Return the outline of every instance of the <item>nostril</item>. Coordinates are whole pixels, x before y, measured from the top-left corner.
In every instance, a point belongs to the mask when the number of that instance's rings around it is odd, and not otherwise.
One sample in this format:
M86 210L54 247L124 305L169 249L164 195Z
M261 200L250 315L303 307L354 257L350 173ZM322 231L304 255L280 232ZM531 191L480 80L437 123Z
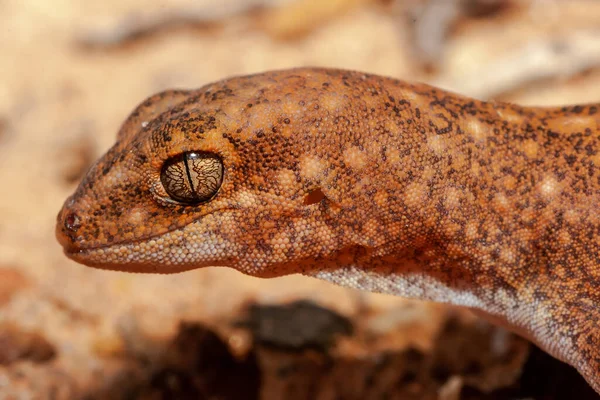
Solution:
M58 241L62 246L67 254L79 252L81 244L81 229L84 225L85 221L79 213L73 211L73 209L69 208L69 204L66 204L57 216L57 222L55 230L55 234Z
M81 220L79 216L75 213L73 212L69 212L66 216L64 220L64 225L67 230L75 232L76 231L81 227Z

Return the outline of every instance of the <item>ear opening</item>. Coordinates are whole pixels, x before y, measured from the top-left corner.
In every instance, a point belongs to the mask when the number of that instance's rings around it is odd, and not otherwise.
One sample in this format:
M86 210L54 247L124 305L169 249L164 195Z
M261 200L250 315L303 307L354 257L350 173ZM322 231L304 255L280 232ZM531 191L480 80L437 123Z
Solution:
M308 205L307 206L319 203L324 199L325 199L325 195L321 189L320 188L316 188L308 193L305 197L304 200L304 205Z

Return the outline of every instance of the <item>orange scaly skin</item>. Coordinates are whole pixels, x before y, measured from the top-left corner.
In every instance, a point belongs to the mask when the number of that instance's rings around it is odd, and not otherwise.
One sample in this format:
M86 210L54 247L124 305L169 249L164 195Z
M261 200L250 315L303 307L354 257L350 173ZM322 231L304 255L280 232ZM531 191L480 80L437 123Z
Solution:
M93 167L58 216L57 235L68 256L89 266L126 271L169 273L207 266L228 266L253 276L270 277L299 273L360 289L468 306L533 340L548 352L575 366L596 390L600 390L600 126L600 105L539 108L475 100L427 86L357 72L306 68L232 78L189 91L166 91L149 98L132 113L119 132L117 143ZM167 160L187 152L209 152L222 159L223 181L214 198L197 205L180 204L171 198L161 183L161 170Z

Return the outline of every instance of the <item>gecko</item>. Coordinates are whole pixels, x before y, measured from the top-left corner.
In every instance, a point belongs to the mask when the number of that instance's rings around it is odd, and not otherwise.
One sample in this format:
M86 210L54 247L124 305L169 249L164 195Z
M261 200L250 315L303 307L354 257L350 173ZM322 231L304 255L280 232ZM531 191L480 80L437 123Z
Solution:
M473 99L420 83L411 83L361 72L322 68L297 68L229 78L192 90L166 90L147 99L133 111L120 128L115 145L93 165L57 216L56 236L69 258L92 267L130 272L173 273L209 266L227 266L249 275L267 278L299 273L351 288L464 306L536 343L549 354L574 366L596 391L600 389L600 104L536 107Z

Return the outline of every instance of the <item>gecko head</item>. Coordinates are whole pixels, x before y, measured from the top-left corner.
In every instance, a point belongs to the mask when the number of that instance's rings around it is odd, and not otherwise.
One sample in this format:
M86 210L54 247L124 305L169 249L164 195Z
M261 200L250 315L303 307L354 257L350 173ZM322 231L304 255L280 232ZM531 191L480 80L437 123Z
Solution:
M262 103L256 99L257 87L261 88L260 97L271 93L255 81L255 85L242 85L238 82L225 81L193 92L173 91L155 95L138 107L123 125L116 144L92 166L73 195L67 199L57 218L56 235L67 256L78 262L98 268L137 272L171 273L207 266L229 266L251 275L270 276L287 274L290 265L297 265L305 258L318 256L336 246L332 228L324 222L325 195L314 180L306 180L299 169L318 168L300 159L300 138L294 132L293 115L278 112L275 108L260 110ZM244 88L231 90L231 85Z

